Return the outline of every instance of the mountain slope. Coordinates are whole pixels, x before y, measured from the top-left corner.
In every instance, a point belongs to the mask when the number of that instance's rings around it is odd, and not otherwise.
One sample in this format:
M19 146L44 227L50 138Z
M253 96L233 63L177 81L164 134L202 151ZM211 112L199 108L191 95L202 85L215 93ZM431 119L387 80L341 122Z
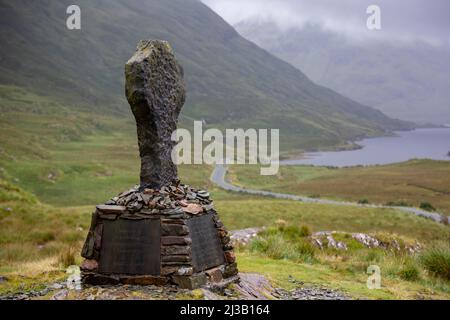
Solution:
M450 123L450 92L448 88L450 84L450 51L443 46L430 45L424 42L404 43L392 43L385 41L363 41L353 40L316 26L308 25L302 28L293 28L282 31L275 23L255 19L242 22L235 27L244 36L270 52L304 71L314 81L337 91L362 103L375 107L390 116L416 122L424 123L431 122L441 124Z
M222 19L207 7L197 0L117 0L77 1L81 8L82 30L70 30L66 28L66 8L73 2L45 0L36 1L26 0L10 1L0 0L1 41L0 84L15 85L43 95L53 96L67 104L97 112L131 116L124 96L123 66L133 52L139 39L156 38L168 40L174 48L177 56L184 68L188 90L188 100L183 112L187 117L206 120L207 124L222 127L264 127L281 129L282 149L311 148L334 145L360 137L381 134L389 130L407 128L408 124L388 118L380 112L352 101L328 89L315 85L304 74L287 63L273 56L242 37Z

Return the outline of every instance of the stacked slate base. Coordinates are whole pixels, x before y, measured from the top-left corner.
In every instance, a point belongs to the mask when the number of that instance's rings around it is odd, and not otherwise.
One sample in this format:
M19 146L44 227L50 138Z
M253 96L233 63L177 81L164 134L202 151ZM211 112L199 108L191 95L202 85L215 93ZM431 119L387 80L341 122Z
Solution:
M187 289L194 289L208 284L217 285L224 285L238 280L238 271L229 234L218 217L208 193L177 182L160 190L146 189L141 191L136 187L113 198L104 205L98 205L92 216L91 227L81 253L85 259L81 267L83 283L100 285L98 284L175 285Z

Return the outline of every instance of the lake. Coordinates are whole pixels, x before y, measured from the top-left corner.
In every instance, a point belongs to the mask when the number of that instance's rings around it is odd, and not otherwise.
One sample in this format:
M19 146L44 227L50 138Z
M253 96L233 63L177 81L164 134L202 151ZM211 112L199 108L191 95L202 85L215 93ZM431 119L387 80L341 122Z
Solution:
M333 152L318 152L306 153L304 159L288 160L280 161L284 165L292 165L305 164L321 166L334 166L338 167L364 165L377 165L395 163L407 161L411 159L423 159L446 160L450 161L448 154L450 150L450 128L428 128L424 129L418 129L411 131L395 132L396 136L365 139L356 142L364 148L356 150Z

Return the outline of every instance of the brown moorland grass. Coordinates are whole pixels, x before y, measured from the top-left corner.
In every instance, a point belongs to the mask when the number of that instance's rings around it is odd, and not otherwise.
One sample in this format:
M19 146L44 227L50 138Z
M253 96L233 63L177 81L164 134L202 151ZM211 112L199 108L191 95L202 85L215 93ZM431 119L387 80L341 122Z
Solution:
M343 168L342 169L307 166L281 166L278 176L260 176L258 166L231 166L229 178L234 184L247 187L294 194L334 199L356 201L367 200L371 203L378 204L407 204L411 206L419 207L421 203L428 202L440 212L450 216L450 161L412 160L403 163L379 166Z

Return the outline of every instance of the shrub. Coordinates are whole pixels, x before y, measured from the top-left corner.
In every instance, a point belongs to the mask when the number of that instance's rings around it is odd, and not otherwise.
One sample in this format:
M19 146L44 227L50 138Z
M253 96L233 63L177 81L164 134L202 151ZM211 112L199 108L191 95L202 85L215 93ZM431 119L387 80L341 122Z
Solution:
M311 233L311 232L308 226L302 226L300 227L289 225L283 220L280 220L276 222L277 227L276 228L272 227L267 229L263 232L259 234L263 236L266 235L274 235L276 234L281 235L288 240L293 241L299 240L297 239L299 238L308 237Z
M381 249L371 249L371 250L367 252L367 253L363 258L362 260L370 263L383 261L382 260L385 255L385 252Z
M286 227L287 223L286 221L282 219L278 219L275 223L280 230L282 230Z
M426 202L422 202L420 205L420 208L426 211L436 211L436 210L430 203Z
M446 247L436 247L423 252L420 257L420 261L425 269L431 274L437 277L444 278L442 279L450 280L450 250L448 246Z
M407 262L400 270L398 274L401 279L409 281L416 281L420 279L420 270L416 264L412 262Z
M310 263L314 262L315 258L315 252L316 248L309 242L304 240L301 240L296 244L295 248L299 256L297 259L306 262Z
M300 228L296 226L288 226L283 229L285 230L280 230L279 234L283 236L286 240L293 241L293 242L297 240L297 239L301 237Z
M260 236L252 241L249 247L250 251L261 253L273 259L286 259L294 261L313 262L315 254L315 247L306 239L299 234L306 234L309 230L296 227L289 226L282 230L273 228L267 230L259 235Z
M256 251L264 254L271 258L276 259L283 259L296 260L298 256L296 252L295 246L285 240L282 235L278 234L270 234L263 237L258 238L252 241L250 248L252 251Z
M307 237L311 235L311 232L308 226L301 226L299 232L299 236L302 237Z
M387 201L386 206L401 207L411 207L413 206L408 203L404 201L394 201L392 202L388 202Z

